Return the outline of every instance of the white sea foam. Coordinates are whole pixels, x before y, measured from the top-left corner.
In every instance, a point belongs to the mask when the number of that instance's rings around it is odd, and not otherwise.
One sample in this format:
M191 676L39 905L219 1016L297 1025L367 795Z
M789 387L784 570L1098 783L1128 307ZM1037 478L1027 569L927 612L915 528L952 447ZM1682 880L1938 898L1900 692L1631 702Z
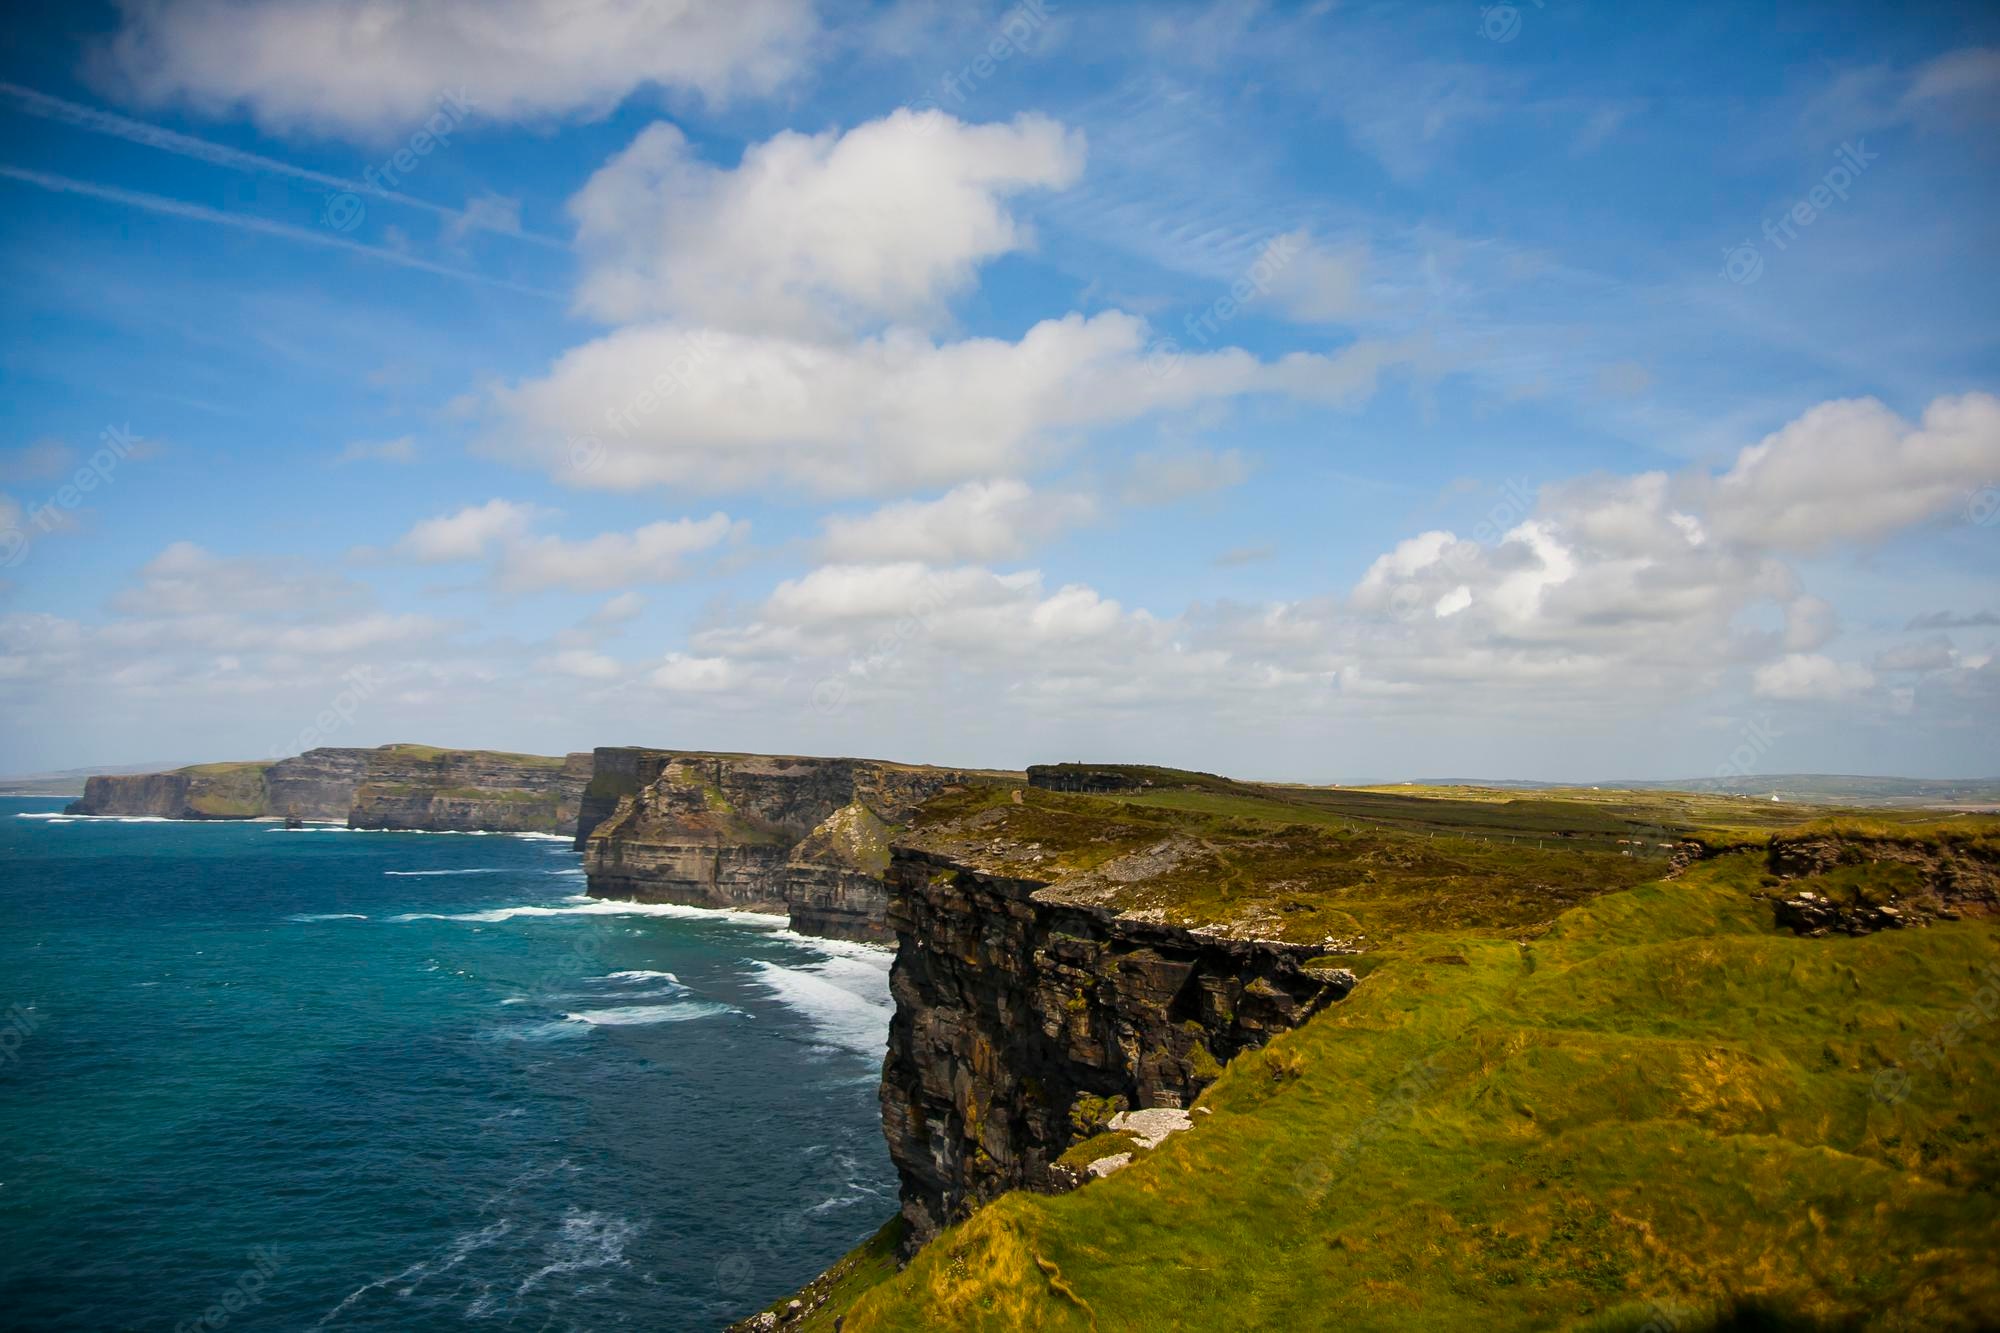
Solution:
M286 917L287 921L295 923L312 923L339 920L369 920L365 914L349 913L325 913L321 914L297 914Z
M587 895L574 895L559 905L525 905L496 908L466 913L406 913L389 919L393 921L441 920L494 923L520 918L575 916L650 916L701 922L731 923L769 929L782 927L785 917L773 914L696 908L670 904L642 903L591 898Z
M693 1001L661 1005L624 1006L597 1010L564 1012L563 1018L567 1021L598 1026L632 1026L685 1021L740 1012L727 1005L714 1002Z
M155 816L102 815L72 814L62 811L52 812L17 812L16 818L37 819L59 823L86 821L126 823L151 823L174 822L199 823L236 822L241 821L189 820L178 820Z
M501 873L509 873L511 868L466 868L460 869L408 870L394 870L384 871L385 876L406 877L456 876Z
M539 832L517 832L510 835L516 838L534 841L545 841L569 844L574 842L574 836Z
M557 1235L545 1253L546 1263L518 1286L515 1296L524 1295L550 1276L598 1269L622 1263L626 1246L639 1232L639 1228L625 1219L593 1211L583 1211L572 1207L566 1212Z
M832 968L834 959L793 968L765 961L756 962L760 982L771 990L779 1002L810 1020L818 1033L827 1043L863 1054L877 1055L884 1049L893 1008L884 973L868 966L864 977L859 966L847 970Z
M404 836L498 836L486 830L427 830L376 828L357 828L336 824L291 828L275 825L266 831L275 833L334 834L374 834ZM182 822L215 822L211 821L177 821Z
M389 1286L405 1278L413 1279L411 1286L402 1290L399 1295L407 1297L428 1277L451 1270L475 1251L493 1243L511 1230L512 1223L503 1219L477 1231L461 1234L436 1256L416 1263L396 1274L370 1282L351 1293L317 1322L316 1327L323 1327L336 1319L371 1291Z

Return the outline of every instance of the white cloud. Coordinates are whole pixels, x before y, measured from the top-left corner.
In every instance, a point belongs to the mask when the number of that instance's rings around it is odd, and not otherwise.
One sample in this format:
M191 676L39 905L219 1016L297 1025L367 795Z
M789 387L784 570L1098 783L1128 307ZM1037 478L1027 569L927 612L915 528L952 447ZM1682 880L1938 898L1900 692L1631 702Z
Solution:
M546 668L561 674L589 680L611 680L623 674L623 667L615 658L587 649L572 649L556 653L543 663Z
M809 136L788 131L746 149L737 167L721 169L700 161L676 126L657 122L597 172L569 205L589 264L578 297L582 310L614 324L662 317L727 329L813 335L889 322L928 325L940 320L946 299L969 286L980 263L1030 244L1030 234L1002 205L1007 197L1026 189L1067 187L1083 169L1083 137L1042 116L1023 115L1010 124L966 125L938 111L903 111L849 130Z
M92 70L100 85L144 105L182 102L213 116L243 107L265 128L384 139L414 133L437 110L440 95L457 92L485 119L512 120L603 115L641 85L655 84L717 100L772 90L796 73L816 26L810 0L647 0L293 0L282 5L235 0L125 0L123 26L93 54Z
M1823 403L1741 453L1732 469L1715 480L1710 505L1711 523L1718 532L1743 544L1810 553L1843 542L1878 540L1919 523L1963 512L1970 493L2000 476L2000 399L1982 392L1935 399L1914 427L1873 398Z
M422 563L450 563L482 559L495 544L522 536L538 514L536 507L495 498L482 506L467 507L457 512L418 521L393 548L395 555Z
M463 211L448 220L445 227L445 236L455 242L461 241L475 229L510 235L521 235L521 199L486 192L469 199Z
M720 693L735 688L740 675L733 664L724 658L695 656L672 652L650 676L654 684L665 690L690 693Z
M1842 663L1821 655L1794 653L1756 668L1753 676L1755 693L1761 697L1797 701L1830 701L1845 698L1873 686L1876 678L1868 668L1857 663Z
M903 492L986 477L1015 475L1052 456L1079 431L1248 394L1277 394L1328 405L1353 404L1372 394L1380 370L1412 354L1403 346L1358 342L1329 355L1297 353L1266 363L1239 349L1181 356L1167 365L1149 355L1145 322L1117 311L1039 322L1017 342L982 337L941 344L908 330L893 330L843 346L652 324L623 329L564 354L544 377L494 391L487 450L539 463L568 484L616 490L668 484L714 492L777 483L835 496Z
M591 623L605 626L622 624L637 618L645 608L647 600L644 595L635 591L627 591L607 599L590 617Z
M1369 312L1370 306L1365 287L1370 257L1365 248L1357 245L1333 250L1318 244L1304 231L1281 236L1274 244L1285 248L1276 252L1290 255L1271 282L1272 299L1287 315L1304 323L1345 323Z
M833 516L827 520L822 547L829 558L838 562L890 562L909 559L931 564L948 564L963 560L985 562L1020 557L1037 543L1094 517L1096 506L1090 497L1078 494L1038 494L1025 483L1012 480L964 483L935 500L899 502L860 516Z
M512 591L536 591L558 586L587 592L635 584L667 582L683 577L685 557L743 537L749 526L718 512L703 519L661 520L628 533L607 533L576 543L555 536L525 537L513 540L505 547L498 572L501 584Z

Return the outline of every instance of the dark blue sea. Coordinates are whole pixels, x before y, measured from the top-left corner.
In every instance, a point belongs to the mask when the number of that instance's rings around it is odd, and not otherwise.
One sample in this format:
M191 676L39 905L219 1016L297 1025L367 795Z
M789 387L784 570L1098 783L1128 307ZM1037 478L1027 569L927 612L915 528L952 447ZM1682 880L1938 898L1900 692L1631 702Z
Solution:
M44 1329L713 1330L807 1281L895 1212L895 1180L879 1130L876 1087L889 1016L886 951L795 937L777 919L590 901L567 839L53 817L61 800L0 800L0 1327Z

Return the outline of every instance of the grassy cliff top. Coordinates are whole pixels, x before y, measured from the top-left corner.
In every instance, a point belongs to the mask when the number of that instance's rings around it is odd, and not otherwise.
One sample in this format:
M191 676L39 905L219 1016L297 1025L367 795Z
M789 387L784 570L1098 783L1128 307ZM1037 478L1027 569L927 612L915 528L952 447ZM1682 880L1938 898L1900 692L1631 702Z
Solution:
M567 757L472 749L459 749L407 743L396 743L376 747L377 752L420 762L432 762L471 757L532 767L559 769L564 766Z
M900 1273L886 1263L883 1237L838 1266L812 1318L786 1328L883 1330L1056 1330L1313 1328L1705 1333L1722 1329L1963 1329L2000 1327L2000 1268L1991 1263L2000 1188L2000 917L1975 918L1859 937L1801 938L1776 928L1760 892L1766 859L1748 849L1701 863L1676 881L1629 886L1568 908L1527 945L1474 929L1411 930L1344 1002L1229 1067L1198 1103L1210 1112L1120 1173L1062 1197L1008 1194L932 1242ZM1064 807L1026 807L1053 827Z
M2000 829L2000 821L1966 816L1944 825L1917 813L1871 812L1865 819L1809 822L1821 808L1772 806L1676 793L1470 794L1260 786L1194 773L1176 785L1173 770L1131 767L1131 789L1095 794L982 784L930 800L898 845L935 853L988 872L1046 884L1043 896L1140 914L1173 925L1222 928L1233 934L1369 950L1410 931L1478 928L1508 938L1536 933L1562 912L1591 898L1661 877L1677 844L1689 840L1760 844L1780 829L1868 829L1883 836L1927 838ZM1112 767L1061 766L1103 780Z

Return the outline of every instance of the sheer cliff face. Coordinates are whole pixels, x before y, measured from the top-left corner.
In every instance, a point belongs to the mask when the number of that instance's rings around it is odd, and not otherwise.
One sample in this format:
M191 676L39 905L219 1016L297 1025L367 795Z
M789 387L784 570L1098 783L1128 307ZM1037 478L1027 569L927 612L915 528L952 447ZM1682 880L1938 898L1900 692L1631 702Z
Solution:
M1007 1189L1066 1189L1053 1166L1078 1136L1069 1114L1081 1097L1122 1099L1129 1108L1186 1107L1219 1074L1221 1063L1304 1021L1353 985L1351 974L1305 968L1312 948L1200 934L1054 898L1042 882L990 874L943 853L898 846L888 873L889 919L900 947L890 980L896 1005L881 1090L885 1133L901 1178L902 1209L913 1247Z
M173 818L202 818L189 801L194 782L185 772L94 776L87 779L83 796L66 807L66 813L81 815L119 815Z
M349 823L358 828L476 831L575 833L583 791L590 776L590 755L578 753L562 759L478 751L429 751L408 747L396 750L371 752L366 777L355 791Z
M91 778L81 799L68 808L75 814L144 815L183 819L280 817L294 814L306 820L346 821L355 827L432 830L573 832L592 756L578 753L563 759L390 745L379 749L322 748L276 762L200 765L167 773Z
M885 873L889 836L925 798L966 778L957 772L849 759L727 755L600 749L579 826L591 894L607 898L782 913L803 933L887 943Z
M300 818L311 820L346 820L353 806L355 793L366 773L371 751L348 748L319 748L272 764L265 775L270 814L287 815L295 810Z

